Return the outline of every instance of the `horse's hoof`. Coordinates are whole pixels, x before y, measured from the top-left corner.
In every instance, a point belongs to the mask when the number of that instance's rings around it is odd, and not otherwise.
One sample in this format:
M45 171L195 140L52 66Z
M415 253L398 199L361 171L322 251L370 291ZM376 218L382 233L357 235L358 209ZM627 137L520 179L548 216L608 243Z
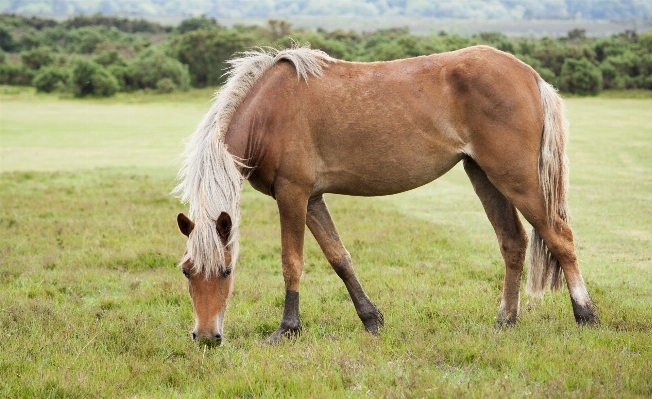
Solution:
M594 313L589 313L591 314L583 315L577 315L575 316L576 322L579 326L596 327L600 326L601 323L599 317Z
M581 326L596 326L600 325L600 320L597 314L596 315L595 307L591 301L583 305L577 303L571 298L574 316L577 324Z
M517 321L516 319L498 319L495 324L495 329L502 329L514 327L516 325Z
M496 330L497 329L501 329L506 328L513 327L517 324L518 318L515 314L510 315L503 312L499 312L495 325Z
M366 331L374 335L378 335L380 329L384 327L384 317L381 311L376 308L374 310L363 317L363 316L360 317L365 327Z
M295 339L300 335L301 328L285 328L279 327L264 343L269 345L273 345L278 344L282 342L284 338L289 339Z

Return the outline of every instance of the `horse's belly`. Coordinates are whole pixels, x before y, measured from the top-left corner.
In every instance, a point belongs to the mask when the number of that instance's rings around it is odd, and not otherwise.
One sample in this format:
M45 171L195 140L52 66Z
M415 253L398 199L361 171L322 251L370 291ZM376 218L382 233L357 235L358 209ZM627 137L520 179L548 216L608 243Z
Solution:
M460 153L452 153L445 156L433 157L427 157L415 156L404 159L400 158L389 158L381 159L370 157L365 161L358 159L353 162L347 162L343 161L337 165L330 166L318 175L315 191L358 196L377 196L394 194L410 190L419 187L432 181L443 175L462 159L464 155Z

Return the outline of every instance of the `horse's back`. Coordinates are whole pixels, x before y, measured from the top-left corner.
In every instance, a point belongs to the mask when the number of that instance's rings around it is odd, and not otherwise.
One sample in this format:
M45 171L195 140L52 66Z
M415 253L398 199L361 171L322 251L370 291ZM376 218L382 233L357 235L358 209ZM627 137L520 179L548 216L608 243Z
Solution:
M248 132L236 143L237 137L231 140L232 148L249 146L247 150L239 150L236 155L253 161L258 168L251 184L271 193L277 176L311 185L313 193L329 192L354 195L386 195L404 191L426 184L445 173L464 157L477 151L482 142L501 139L491 127L514 126L531 131L520 134L536 134L537 129L532 129L532 122L541 115L536 89L536 72L510 55L483 45L453 52L386 62L356 63L341 61L331 63L325 68L321 77L310 77L306 83L298 78L290 62L280 62L269 70L259 85L253 89L232 122ZM251 143L255 144L255 151L251 152Z

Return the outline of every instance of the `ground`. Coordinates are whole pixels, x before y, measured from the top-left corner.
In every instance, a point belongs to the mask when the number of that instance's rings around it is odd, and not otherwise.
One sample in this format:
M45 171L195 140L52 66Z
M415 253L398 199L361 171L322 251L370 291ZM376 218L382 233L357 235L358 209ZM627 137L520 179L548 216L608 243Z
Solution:
M412 192L384 198L325 197L363 286L385 315L386 327L377 338L366 333L343 286L307 232L305 273L301 283L301 315L305 330L298 340L271 347L260 344L279 324L283 303L278 214L274 201L246 186L243 195L241 257L235 272L235 290L226 315L224 344L217 348L200 347L189 338L194 316L185 281L177 265L185 243L175 224L176 213L187 209L166 194L172 189L184 137L190 134L208 107L209 89L169 95L129 94L110 99L78 100L5 87L0 89L0 335L0 395L4 397L173 397L288 397L449 397L455 395L482 397L648 397L652 395L652 307L652 254L652 158L652 99L569 98L572 221L583 275L603 321L599 328L580 328L574 324L569 296L565 289L536 302L523 294L521 318L516 328L494 328L504 271L495 236L460 165L439 180Z

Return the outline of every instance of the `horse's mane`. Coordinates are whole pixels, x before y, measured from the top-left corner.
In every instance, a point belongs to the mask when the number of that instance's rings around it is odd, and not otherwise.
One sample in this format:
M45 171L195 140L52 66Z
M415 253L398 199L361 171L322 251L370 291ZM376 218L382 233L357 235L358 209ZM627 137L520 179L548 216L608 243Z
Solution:
M192 260L194 272L209 274L221 272L225 268L235 266L239 250L240 194L244 179L238 168L242 163L228 152L223 140L234 113L250 91L268 69L281 60L290 61L296 69L298 78L307 81L309 75L322 76L322 67L335 60L322 51L294 45L289 49L279 50L271 48L263 48L242 53L237 57L228 61L229 67L225 74L228 78L224 86L215 94L213 106L203 118L194 132L185 142L184 160L177 176L178 184L171 193L180 198L181 202L189 204L189 216L196 224L188 240L186 253L182 261ZM227 246L231 255L231 265L225 265L224 253L216 227L216 221L222 211L230 215L232 222L231 234Z

